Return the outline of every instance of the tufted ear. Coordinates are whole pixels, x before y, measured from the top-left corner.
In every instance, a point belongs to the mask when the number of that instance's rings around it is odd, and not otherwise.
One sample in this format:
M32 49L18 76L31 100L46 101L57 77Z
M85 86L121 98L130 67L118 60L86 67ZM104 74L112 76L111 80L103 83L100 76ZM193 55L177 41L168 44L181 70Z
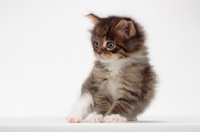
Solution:
M96 24L100 21L100 18L97 16L93 14L88 14L87 17L92 20L93 23Z
M134 36L136 34L136 30L134 25L132 21L131 20L127 20L124 19L120 20L120 22L115 26L117 27L115 27L118 32L121 36L125 36L127 38Z

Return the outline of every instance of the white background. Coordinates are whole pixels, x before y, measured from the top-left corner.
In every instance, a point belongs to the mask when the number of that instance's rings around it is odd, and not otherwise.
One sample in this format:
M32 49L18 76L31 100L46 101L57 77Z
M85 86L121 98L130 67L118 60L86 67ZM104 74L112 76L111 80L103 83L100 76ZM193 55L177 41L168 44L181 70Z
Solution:
M144 26L148 36L147 44L149 48L151 61L159 77L159 84L157 88L157 95L150 108L143 115L200 115L200 35L200 0L167 0L163 1L157 0L103 0L99 1L91 0L33 0L0 0L0 116L66 116L70 111L73 104L78 97L82 83L88 75L93 65L94 58L92 48L90 42L90 35L87 30L92 28L92 23L84 16L91 12L103 17L110 15L120 15L131 16Z

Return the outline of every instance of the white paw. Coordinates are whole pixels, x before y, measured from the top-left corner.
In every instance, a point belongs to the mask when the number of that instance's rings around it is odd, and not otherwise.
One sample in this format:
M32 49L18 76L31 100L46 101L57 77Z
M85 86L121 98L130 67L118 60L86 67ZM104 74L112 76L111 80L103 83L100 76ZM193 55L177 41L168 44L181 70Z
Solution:
M104 117L103 122L108 123L118 123L127 122L127 119L126 118L121 116L118 114L114 114L110 115L106 115L108 116Z
M69 122L70 123L80 123L82 121L82 117L80 116L69 115L67 118L67 119Z
M98 114L93 116L92 116L89 121L89 122L94 123L102 123L103 121L103 115L102 114Z

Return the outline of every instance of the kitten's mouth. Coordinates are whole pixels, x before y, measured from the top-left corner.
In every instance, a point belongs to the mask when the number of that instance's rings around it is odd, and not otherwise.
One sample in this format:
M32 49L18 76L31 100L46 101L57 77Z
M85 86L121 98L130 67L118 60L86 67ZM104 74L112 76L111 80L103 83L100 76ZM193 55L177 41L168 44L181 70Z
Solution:
M100 54L99 57L100 59L104 59Z
M99 55L99 58L103 60L106 60L106 58L105 58L101 55Z
M98 54L99 55L95 54L96 58L102 61L106 61L109 60L109 57L105 56L101 54L100 55Z

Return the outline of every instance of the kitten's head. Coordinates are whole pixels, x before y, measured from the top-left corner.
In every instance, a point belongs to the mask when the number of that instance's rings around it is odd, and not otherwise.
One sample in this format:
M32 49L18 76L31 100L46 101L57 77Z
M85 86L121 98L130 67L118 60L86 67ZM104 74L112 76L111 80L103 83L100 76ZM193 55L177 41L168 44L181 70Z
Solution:
M140 26L130 18L122 17L111 16L106 18L101 18L93 14L89 14L88 17L89 18L93 21L94 25L94 27L91 31L92 36L91 39L94 52L96 58L103 62L107 62L115 60L123 59L133 55L134 54L144 49L144 40L145 42L144 34Z

